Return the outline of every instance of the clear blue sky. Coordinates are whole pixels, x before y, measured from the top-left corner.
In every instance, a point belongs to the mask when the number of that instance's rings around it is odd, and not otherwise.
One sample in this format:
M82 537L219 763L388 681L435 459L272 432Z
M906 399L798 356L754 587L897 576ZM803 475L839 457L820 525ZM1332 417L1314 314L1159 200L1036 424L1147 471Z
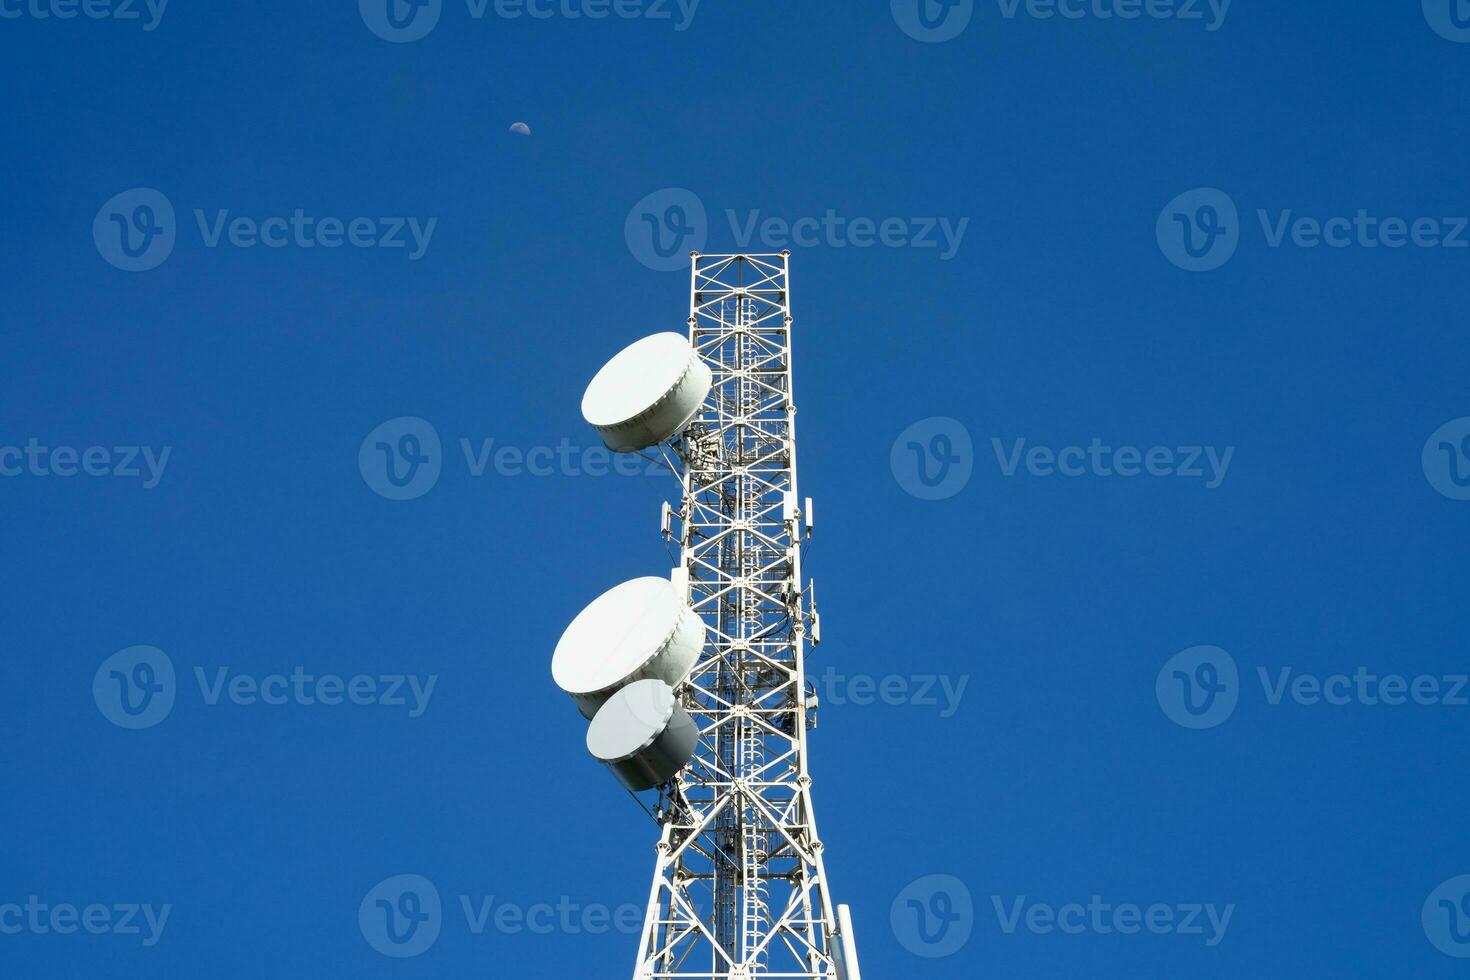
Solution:
M1448 13L1419 5L1235 3L1218 19L1100 18L1123 0L1052 18L982 0L962 33L938 44L912 39L885 2L701 3L693 18L508 19L449 0L424 38L384 41L355 2L169 3L159 21L48 17L50 0L0 0L1 143L0 512L4 512L0 974L6 977L628 977L637 938L614 931L472 929L460 905L612 907L645 899L657 829L583 752L583 721L550 681L549 654L564 624L605 587L669 566L656 526L666 480L582 473L581 387L606 357L642 334L684 327L688 282L637 244L641 198L676 187L698 199L710 250L731 249L750 220L842 219L831 241L793 245L801 478L820 518L811 558L825 633L811 669L901 682L900 704L842 704L862 687L829 678L810 749L833 892L853 907L866 978L1462 976L1468 964L1436 949L1437 886L1469 872L1464 705L1306 702L1269 685L1358 673L1446 679L1466 670L1470 445L1470 249L1447 246L1467 213L1469 51ZM1224 936L1030 929L1023 916L1096 897L1105 904L1234 906ZM380 881L422 874L442 897L441 934L418 957L382 957L359 928L359 906ZM437 483L408 501L371 473L377 425L422 417L439 437ZM426 704L311 704L269 676L436 675ZM163 684L116 651L155 646L175 669L174 703L158 724L132 731L101 710L117 678ZM963 882L975 913L927 947L903 891L929 874ZM543 476L465 462L490 438L493 448L574 447ZM943 216L958 247L860 246L864 218L900 243ZM1121 476L1094 442L1173 472L1197 446L1205 476ZM1169 704L1181 679L1223 685L1224 720ZM128 903L172 908L155 945L117 928ZM99 934L58 935L31 897L93 913ZM945 499L922 499L938 453L971 477ZM929 676L966 686L952 713L915 696ZM663 196L646 211L668 231L698 219ZM229 694L235 675L282 694L276 706ZM1419 225L1418 242L1388 248L1393 216ZM407 217L398 248L351 245L378 239Z

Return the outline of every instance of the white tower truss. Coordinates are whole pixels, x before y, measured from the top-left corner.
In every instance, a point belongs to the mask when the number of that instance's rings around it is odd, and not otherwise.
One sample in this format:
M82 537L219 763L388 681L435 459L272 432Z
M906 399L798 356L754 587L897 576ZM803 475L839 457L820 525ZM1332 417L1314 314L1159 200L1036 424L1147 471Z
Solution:
M633 978L811 978L860 980L846 907L833 906L813 809L807 759L807 730L817 708L803 676L805 647L821 638L812 589L802 578L801 547L811 528L811 505L798 496L788 254L692 256L689 337L713 377L711 392L677 445L682 465L683 498L664 532L681 544L681 559L673 579L707 627L707 641L693 672L677 693L701 732L694 757L675 782L663 788L657 815L662 826L647 914Z

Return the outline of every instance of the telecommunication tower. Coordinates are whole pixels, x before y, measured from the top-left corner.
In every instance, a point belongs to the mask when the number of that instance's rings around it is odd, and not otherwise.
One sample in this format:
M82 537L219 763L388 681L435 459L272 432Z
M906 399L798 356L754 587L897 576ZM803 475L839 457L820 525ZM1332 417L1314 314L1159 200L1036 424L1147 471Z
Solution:
M806 733L815 720L816 696L805 680L805 649L821 641L813 587L802 578L802 547L814 527L811 500L798 495L788 251L778 254L692 255L688 339L663 333L632 344L597 374L583 400L583 413L615 451L638 451L657 446L682 482L680 503L663 507L662 534L681 549L670 579L636 579L604 594L573 621L558 646L552 673L592 722L587 746L632 791L656 789L660 839L632 980L787 978L861 980L848 908L833 904L812 803Z

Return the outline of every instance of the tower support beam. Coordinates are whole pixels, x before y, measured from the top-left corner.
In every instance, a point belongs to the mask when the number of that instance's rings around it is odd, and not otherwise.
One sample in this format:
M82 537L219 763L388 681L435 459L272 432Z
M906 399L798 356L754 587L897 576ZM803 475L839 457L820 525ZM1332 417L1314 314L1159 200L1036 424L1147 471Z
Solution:
M851 937L838 937L838 912L831 902L813 808L807 761L808 693L803 662L814 616L801 566L804 499L798 496L791 332L789 253L692 256L688 336L714 377L710 394L681 441L683 497L677 512L681 559L674 581L687 584L689 602L707 625L707 644L680 696L701 732L694 759L659 801L662 831L633 980L787 978L836 980L856 970L842 961Z

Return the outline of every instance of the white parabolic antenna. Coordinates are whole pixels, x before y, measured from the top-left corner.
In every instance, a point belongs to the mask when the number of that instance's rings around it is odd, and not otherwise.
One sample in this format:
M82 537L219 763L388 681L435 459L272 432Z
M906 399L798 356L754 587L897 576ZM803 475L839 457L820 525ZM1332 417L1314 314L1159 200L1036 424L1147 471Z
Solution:
M685 680L705 642L705 623L678 593L670 580L657 577L642 577L622 583L601 595L583 610L564 631L552 659L552 676L560 688L571 696L584 716L590 719L617 690L637 680L653 678L673 687Z
M639 792L664 784L675 776L689 760L698 742L698 729L691 716L678 702L670 686L657 679L643 679L625 686L603 704L589 726L586 741L589 752L609 768L628 789Z
M700 408L712 385L712 373L684 335L668 332L647 336L622 350L608 362L589 383L582 400L582 415L600 434L608 448L617 451L636 451L661 443L682 431Z

